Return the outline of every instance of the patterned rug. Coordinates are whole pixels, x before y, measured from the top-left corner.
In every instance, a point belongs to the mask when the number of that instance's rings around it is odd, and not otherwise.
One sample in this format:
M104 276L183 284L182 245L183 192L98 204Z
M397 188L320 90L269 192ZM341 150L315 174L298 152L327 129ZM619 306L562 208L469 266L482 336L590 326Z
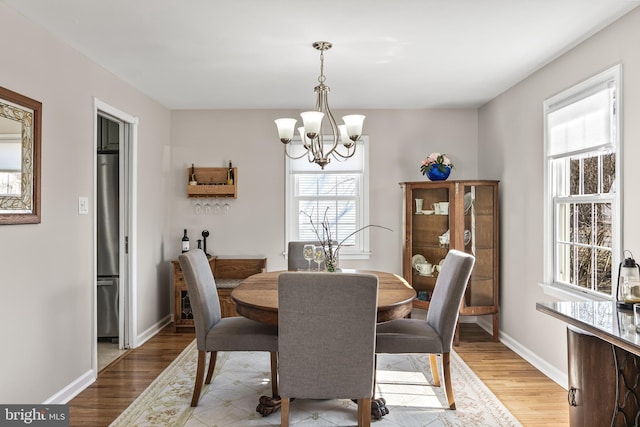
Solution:
M110 426L114 427L159 426L213 427L279 426L280 412L264 417L254 411L260 395L270 395L270 359L268 353L254 352L220 352L212 383L204 386L198 407L190 408L197 354L194 340L176 359ZM457 409L448 411L443 387L432 387L428 355L378 355L378 363L376 397L385 397L390 413L372 424L386 427L407 426L516 426L521 425L460 358L453 351L451 357L453 385ZM310 401L298 399L292 402L290 424L294 426L347 426L357 424L357 405L349 400Z

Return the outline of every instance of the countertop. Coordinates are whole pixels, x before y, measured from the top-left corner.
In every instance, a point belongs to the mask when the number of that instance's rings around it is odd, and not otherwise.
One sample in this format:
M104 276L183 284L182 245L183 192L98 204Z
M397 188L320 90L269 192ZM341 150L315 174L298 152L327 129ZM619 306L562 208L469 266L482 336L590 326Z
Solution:
M618 309L615 301L561 301L557 302L539 302L535 304L537 310L564 321L569 324L639 356L640 356L640 332L637 332L634 326L632 310Z

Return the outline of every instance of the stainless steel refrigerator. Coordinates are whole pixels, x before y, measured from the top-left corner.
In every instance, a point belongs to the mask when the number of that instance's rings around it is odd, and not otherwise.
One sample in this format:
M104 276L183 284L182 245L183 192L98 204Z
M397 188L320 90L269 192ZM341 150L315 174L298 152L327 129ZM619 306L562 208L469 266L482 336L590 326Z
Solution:
M119 157L117 153L98 153L97 168L97 334L98 338L117 338L119 334L119 306L118 302L119 294Z

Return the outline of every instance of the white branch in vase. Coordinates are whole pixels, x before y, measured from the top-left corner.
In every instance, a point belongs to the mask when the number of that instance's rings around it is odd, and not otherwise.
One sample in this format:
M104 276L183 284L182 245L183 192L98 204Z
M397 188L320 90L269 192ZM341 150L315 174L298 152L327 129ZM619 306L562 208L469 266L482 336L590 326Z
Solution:
M394 231L391 229L380 225L370 224L360 228L351 233L334 246L335 241L332 239L330 223L327 218L327 212L329 208L328 206L325 210L323 219L320 224L322 229L322 237L311 215L303 211L299 212L307 216L314 232L323 249L325 256L325 265L328 271L332 272L336 271L339 251L343 244L351 237L357 233L370 227L381 228L390 231Z

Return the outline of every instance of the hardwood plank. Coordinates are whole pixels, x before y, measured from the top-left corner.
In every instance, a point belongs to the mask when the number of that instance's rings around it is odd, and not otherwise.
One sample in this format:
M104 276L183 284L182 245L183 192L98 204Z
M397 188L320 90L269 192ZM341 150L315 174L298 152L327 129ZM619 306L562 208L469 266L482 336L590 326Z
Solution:
M473 371L487 386L514 416L525 426L567 426L569 422L569 410L567 402L567 391L546 376L500 342L493 342L493 338L477 325L469 323L460 323L460 344L454 349Z
M460 328L460 345L454 349L478 376L524 426L567 426L569 417L566 391L501 343L495 343L490 335L475 324L461 323ZM172 324L138 349L133 350L101 372L96 382L70 401L70 426L108 426L182 351L196 336L192 333L175 333Z
M117 361L103 369L94 383L69 402L70 420L70 426L85 426L90 427L107 426L143 392L148 386L184 349L195 337L195 333L174 333L174 325L169 325L158 334L140 347L129 352Z

